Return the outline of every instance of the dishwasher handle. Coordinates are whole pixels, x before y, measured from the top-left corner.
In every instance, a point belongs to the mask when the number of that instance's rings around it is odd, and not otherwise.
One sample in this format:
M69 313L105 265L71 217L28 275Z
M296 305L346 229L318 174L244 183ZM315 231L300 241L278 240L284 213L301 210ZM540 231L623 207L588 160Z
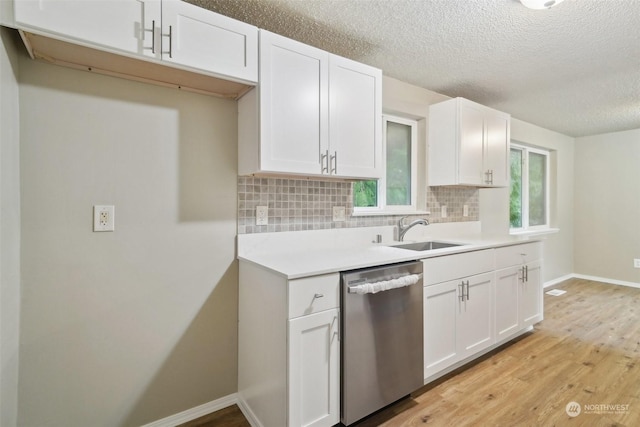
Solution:
M422 274L411 274L393 279L374 282L370 282L347 287L347 292L351 294L356 294L360 295L371 294L409 286L416 284L422 279Z

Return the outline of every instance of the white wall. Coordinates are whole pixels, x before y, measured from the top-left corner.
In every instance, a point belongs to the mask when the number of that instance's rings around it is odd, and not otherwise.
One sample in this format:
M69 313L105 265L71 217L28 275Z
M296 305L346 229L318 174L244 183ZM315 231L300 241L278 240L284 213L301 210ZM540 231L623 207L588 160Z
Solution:
M0 427L14 427L17 423L18 358L19 342L20 274L20 214L19 147L18 96L18 63L15 47L15 33L0 27Z
M138 426L237 392L237 266L235 255L237 172L237 102L81 72L36 62L22 56L20 60L20 104L22 215L22 293L18 424L22 426ZM92 205L115 204L115 233L92 233Z
M573 222L574 210L574 138L513 118L511 124L511 140L530 145L541 147L551 151L551 184L552 189L551 198L551 226L560 229L558 233L546 235L544 242L544 273L543 281L550 281L573 273L573 254L574 232ZM483 232L490 233L508 233L509 227L509 188L502 189L485 189L480 191L480 209Z
M576 138L576 163L575 184L576 190L575 243L576 273L633 283L640 285L640 269L633 268L633 258L640 258L640 129L628 131Z

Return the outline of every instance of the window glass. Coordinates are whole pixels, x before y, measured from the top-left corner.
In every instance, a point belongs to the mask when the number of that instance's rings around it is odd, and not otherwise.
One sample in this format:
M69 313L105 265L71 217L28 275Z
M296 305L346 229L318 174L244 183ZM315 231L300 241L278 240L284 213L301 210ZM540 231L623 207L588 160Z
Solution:
M411 126L405 124L387 121L386 158L386 193L387 205L411 205L411 158L412 130Z
M529 155L529 226L538 226L547 224L546 211L547 213L546 198L546 178L547 174L546 167L546 155L531 152Z
M384 116L384 138L385 172L384 177L379 180L361 181L353 184L353 199L354 207L357 212L385 212L416 211L417 161L416 153L417 147L417 121L398 117Z
M368 181L363 181L355 182L353 187L354 199L354 207L374 207L378 206L378 180L370 180Z
M549 188L549 172L548 168L549 152L544 150L512 144L510 152L510 174L511 178L510 187L510 226L512 230L526 230L530 228L540 228L549 226L549 208L548 204Z
M510 192L510 224L511 228L522 228L522 175L523 151L515 148L511 148L510 153L510 171L511 175Z

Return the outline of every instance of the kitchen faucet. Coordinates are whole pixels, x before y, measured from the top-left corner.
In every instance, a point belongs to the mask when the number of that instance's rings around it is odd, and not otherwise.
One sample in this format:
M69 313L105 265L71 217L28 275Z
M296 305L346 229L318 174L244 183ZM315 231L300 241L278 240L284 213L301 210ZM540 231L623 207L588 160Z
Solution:
M403 241L403 239L407 231L413 227L417 225L429 225L429 224L428 220L424 219L419 219L415 220L408 225L404 225L404 221L407 217L406 216L401 218L398 222L398 241Z

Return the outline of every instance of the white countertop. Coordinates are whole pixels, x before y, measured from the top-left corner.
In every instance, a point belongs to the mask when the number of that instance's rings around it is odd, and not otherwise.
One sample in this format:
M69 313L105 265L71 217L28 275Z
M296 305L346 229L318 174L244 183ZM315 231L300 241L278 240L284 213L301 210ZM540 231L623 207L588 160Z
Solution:
M440 227L429 226L428 231L416 232L402 242L393 241L393 226L347 229L339 229L238 235L238 260L250 262L291 279L350 270L446 255L540 240L540 237L501 235L483 235L477 231L479 227L476 223L454 223L456 227L445 224ZM428 241L430 240L444 241L463 245L427 251L417 251L390 246L415 241ZM372 243L378 233L383 236L383 243Z

